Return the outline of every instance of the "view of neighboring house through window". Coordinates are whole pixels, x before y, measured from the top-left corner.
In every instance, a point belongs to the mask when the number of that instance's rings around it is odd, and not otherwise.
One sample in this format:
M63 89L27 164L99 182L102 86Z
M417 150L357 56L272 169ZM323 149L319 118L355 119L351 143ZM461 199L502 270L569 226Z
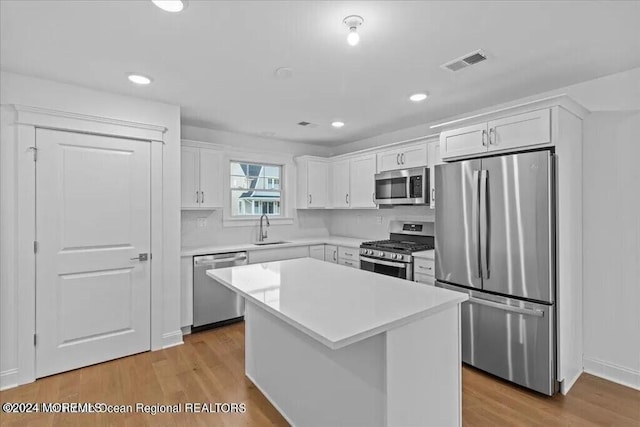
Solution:
M265 214L272 216L281 216L282 196L282 166L276 165L231 162L230 167L231 207L233 216L258 216Z

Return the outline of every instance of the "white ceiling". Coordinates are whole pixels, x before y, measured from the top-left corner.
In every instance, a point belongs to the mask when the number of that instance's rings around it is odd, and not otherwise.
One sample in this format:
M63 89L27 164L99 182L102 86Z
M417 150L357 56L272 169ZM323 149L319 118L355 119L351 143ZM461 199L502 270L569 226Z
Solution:
M254 134L276 132L275 138L333 146L390 131L438 120L452 115L640 66L640 1L499 2L463 1L386 2L264 1L190 1L187 9L178 15L164 12L148 1L0 1L0 65L2 69L181 105L183 124ZM439 68L444 63L481 47L490 59L455 73ZM347 30L341 19L350 14L362 15L365 21L360 30L361 44L354 48L346 43ZM124 76L129 70L147 74L156 80L150 87L133 87ZM408 101L407 96L417 91L429 91L431 99L418 105ZM285 66L294 68L292 79L275 79L274 69ZM347 123L342 129L333 129L329 123L337 118ZM295 124L301 120L318 124L316 128L304 128Z

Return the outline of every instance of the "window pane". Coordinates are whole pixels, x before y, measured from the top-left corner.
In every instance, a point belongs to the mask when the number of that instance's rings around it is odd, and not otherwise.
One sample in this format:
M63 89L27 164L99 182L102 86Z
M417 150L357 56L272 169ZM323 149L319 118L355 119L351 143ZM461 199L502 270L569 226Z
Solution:
M246 191L241 190L231 190L231 198L232 216L261 215L264 213L271 215L280 215L281 199L281 194L277 192Z

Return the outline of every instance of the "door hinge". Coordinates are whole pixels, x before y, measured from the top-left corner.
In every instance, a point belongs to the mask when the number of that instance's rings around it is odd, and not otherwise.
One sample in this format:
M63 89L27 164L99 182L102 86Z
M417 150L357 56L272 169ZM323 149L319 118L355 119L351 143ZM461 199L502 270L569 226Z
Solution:
M38 154L37 156L38 150L38 148L34 146L28 148L30 149L28 150L32 151L33 155L33 161L36 162L37 160Z
M37 334L34 334L33 337L33 341L35 347L37 344Z
M34 253L37 253L38 251L38 241L34 241L33 244Z

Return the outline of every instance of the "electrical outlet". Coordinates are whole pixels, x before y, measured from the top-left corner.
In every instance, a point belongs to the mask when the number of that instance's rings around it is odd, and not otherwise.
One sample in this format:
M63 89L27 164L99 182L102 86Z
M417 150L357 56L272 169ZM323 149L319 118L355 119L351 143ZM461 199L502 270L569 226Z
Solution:
M377 224L380 225L382 224L382 216L377 216L376 219Z
M199 228L203 228L207 226L207 218L197 218L197 227Z

